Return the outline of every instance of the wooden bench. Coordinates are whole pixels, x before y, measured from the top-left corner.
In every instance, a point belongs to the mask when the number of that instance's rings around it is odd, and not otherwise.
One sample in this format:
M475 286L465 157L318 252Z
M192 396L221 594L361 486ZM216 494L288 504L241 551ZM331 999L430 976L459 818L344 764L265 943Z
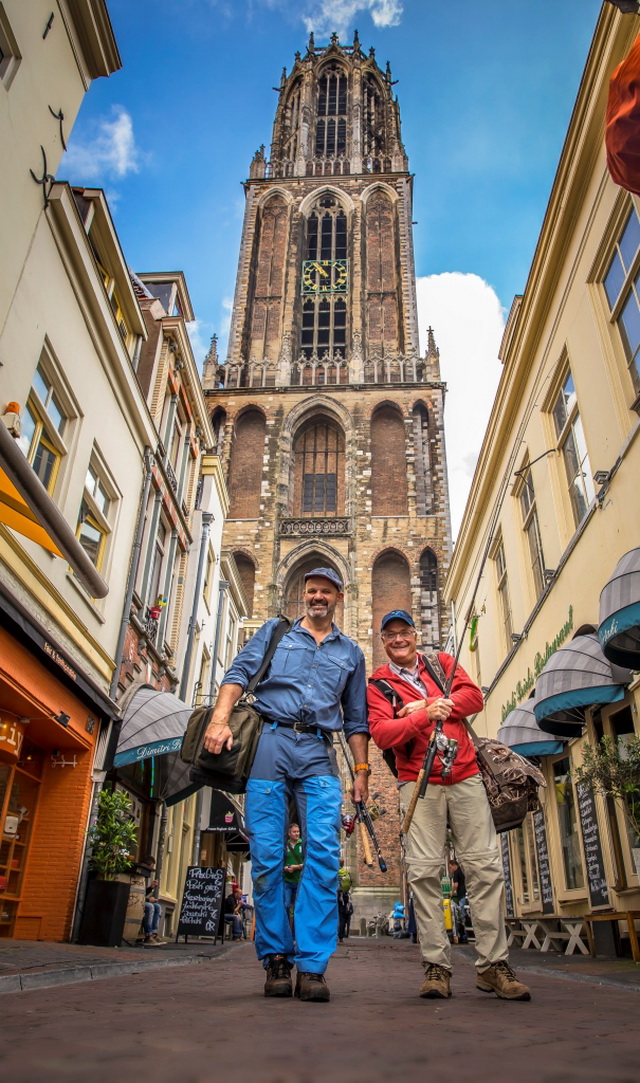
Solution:
M524 949L534 948L543 952L551 950L561 951L570 956L577 950L588 956L589 950L582 938L585 921L581 918L569 918L558 915L545 915L531 918L505 918L508 937L508 947L516 943Z
M582 935L584 928L584 918L569 918L561 916L553 917L549 916L539 919L539 925L543 931L544 937L540 951L545 952L552 950L563 951L566 955L571 955L577 950L585 955L589 955L589 949L582 939Z
M593 926L594 922L622 922L626 921L633 960L640 963L640 950L637 933L635 927L635 920L640 920L640 910L620 911L596 912L584 915L584 919L589 945L590 954L596 958L596 950Z

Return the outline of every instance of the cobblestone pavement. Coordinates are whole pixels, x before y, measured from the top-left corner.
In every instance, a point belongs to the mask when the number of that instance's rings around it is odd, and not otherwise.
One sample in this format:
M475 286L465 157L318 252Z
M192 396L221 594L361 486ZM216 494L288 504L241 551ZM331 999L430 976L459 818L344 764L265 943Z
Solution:
M637 1083L640 1074L637 1018L640 986L637 966L620 961L615 982L598 971L599 960L587 960L573 968L561 955L547 965L538 953L516 953L534 958L519 971L532 989L532 1002L505 1002L475 990L472 949L455 949L454 996L448 1001L425 1001L416 996L422 975L417 948L408 942L351 940L337 951L327 974L333 997L329 1005L263 998L261 973L251 943L232 944L223 953L201 962L8 995L0 1000L3 1036L0 1057L0 1078L7 1083L126 1079L206 1083L226 1079L255 1083L364 1083L471 1080L498 1083Z

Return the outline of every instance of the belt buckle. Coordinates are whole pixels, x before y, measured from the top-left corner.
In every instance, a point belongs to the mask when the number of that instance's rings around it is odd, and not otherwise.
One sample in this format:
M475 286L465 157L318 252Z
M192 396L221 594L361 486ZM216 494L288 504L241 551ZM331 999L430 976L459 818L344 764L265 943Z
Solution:
M292 727L295 733L304 732L307 728L306 724L298 720L295 720Z

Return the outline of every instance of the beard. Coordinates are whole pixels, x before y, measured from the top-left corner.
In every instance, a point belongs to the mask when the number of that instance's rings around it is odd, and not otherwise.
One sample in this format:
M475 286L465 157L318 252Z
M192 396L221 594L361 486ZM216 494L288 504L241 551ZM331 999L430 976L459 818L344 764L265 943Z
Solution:
M336 603L330 604L332 603L318 602L320 603L307 605L305 610L307 618L314 619L328 617L332 620L336 607Z

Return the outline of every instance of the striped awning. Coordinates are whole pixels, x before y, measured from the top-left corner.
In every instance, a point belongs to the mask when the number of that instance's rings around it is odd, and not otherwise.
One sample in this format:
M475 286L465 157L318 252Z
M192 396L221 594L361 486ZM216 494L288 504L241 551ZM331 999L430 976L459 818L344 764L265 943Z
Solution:
M640 547L631 550L622 557L600 595L600 623L598 631L599 640L605 655L611 662L637 670L640 669Z
M193 709L172 693L160 691L146 684L137 688L126 705L114 759L115 767L140 761L150 757L179 752L188 721Z
M597 633L576 636L569 642L564 644L551 656L537 679L534 700L534 714L540 728L558 737L567 739L580 736L585 724L585 712L587 708L621 700L625 693L624 685L631 681L631 672L612 665L603 654Z
M497 739L515 752L527 757L553 755L563 751L565 743L569 738L560 738L543 730L536 721L534 713L534 702L532 696L523 703L512 710L505 719L497 734Z

